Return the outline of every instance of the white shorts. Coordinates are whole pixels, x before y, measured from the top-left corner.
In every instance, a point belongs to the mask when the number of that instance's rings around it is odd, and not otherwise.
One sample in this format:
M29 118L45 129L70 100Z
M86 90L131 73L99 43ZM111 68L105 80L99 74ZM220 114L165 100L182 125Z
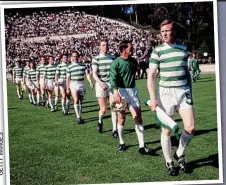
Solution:
M86 92L86 89L85 85L83 81L82 82L76 81L71 81L70 84L70 89L72 93L77 92L82 96L85 96Z
M44 78L40 78L39 83L40 86L44 86L45 84Z
M129 106L136 107L140 107L140 101L138 95L138 89L136 88L119 88L118 91L122 99L123 97L128 105Z
M159 87L158 98L158 103L160 108L165 111L167 115L172 116L174 115L175 111L179 111L177 110L182 109L192 108L193 107L192 103L193 104L191 97L190 88L186 86L185 87L171 88L169 88Z
M16 78L15 81L17 85L23 85L23 79L21 78Z
M55 83L55 81L53 80L46 80L46 89L51 91L55 90L53 89L56 88Z
M29 88L33 90L37 89L38 91L39 87L37 85L37 81L33 81L29 83Z
M113 94L112 90L111 89L110 82L105 82L106 86L107 84L107 89L105 90L103 90L99 84L100 83L96 83L95 85L96 97L99 98L104 98L108 96L112 96Z
M58 82L62 83L59 85L60 89L66 89L66 80L60 79L59 78Z

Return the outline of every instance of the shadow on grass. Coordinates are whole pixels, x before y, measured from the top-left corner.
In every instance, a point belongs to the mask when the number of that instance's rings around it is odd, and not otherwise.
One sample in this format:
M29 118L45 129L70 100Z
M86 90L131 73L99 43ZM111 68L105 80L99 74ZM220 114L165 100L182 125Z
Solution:
M212 128L214 129L204 130L199 130L195 131L194 136L202 135L210 132L217 131L217 128Z
M95 106L99 108L100 107L96 104L92 104L94 105L82 105L82 108L95 107Z
M83 104L92 103L97 103L97 101L83 101Z
M208 79L212 79L212 77L200 77L200 80L206 79L204 80Z
M204 130L199 130L195 131L195 136L196 136L208 133L213 131L217 131L217 130L215 127L214 129ZM171 141L172 147L178 147L179 145L179 139L175 138L177 137L173 135L172 137L171 135ZM148 145L151 144L149 145L153 144L157 144L157 143L161 144L161 141L159 140L155 140L155 141L146 142L144 143ZM135 129L125 129L125 131L129 131L126 133L133 132L131 131L135 132ZM160 147L158 147L155 149L154 149L156 153L158 150L161 150L161 145ZM127 147L134 147L136 146L137 148L138 144L134 144L136 145L130 145ZM155 124L151 124L153 125L147 125L148 127L153 128Z
M207 80L203 80L201 79L193 83L197 83L208 82L215 81L215 79Z
M17 108L8 108L8 110L15 110L19 108Z
M98 121L99 118L97 117L94 117L90 118L85 118L84 121L86 123L93 121Z
M208 157L192 161L188 163L187 164L189 168L190 173L192 173L194 169L199 168L205 166L212 166L216 168L219 168L218 153L211 155L208 156Z

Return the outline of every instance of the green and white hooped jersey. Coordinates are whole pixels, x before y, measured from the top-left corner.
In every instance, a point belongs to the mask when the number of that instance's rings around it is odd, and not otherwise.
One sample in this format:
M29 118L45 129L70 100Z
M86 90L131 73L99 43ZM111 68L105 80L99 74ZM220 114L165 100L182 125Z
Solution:
M28 72L30 69L31 68L26 65L24 68L23 75L24 76L26 77L28 73Z
M159 69L160 75L160 77L159 86L164 87L179 87L187 85L187 78L186 74L187 66L188 55L186 46L183 45L173 44L172 45L164 43L154 49L151 55L149 63L149 68L155 68Z
M59 78L65 80L66 80L67 69L68 65L67 63L62 63L57 65L56 73L58 73L59 74Z
M86 72L86 65L84 63L80 62L76 63L72 63L68 66L67 71L67 76L71 78L69 79L72 81L84 81L84 79Z
M28 79L31 81L37 81L36 77L36 73L37 73L36 69L31 69L27 72L28 74Z
M46 66L44 64L40 64L37 68L37 74L39 74L39 78L43 78L44 74L46 70Z
M49 80L55 80L56 67L57 66L48 64L47 66L46 64L46 70L45 71L46 75L46 79Z
M107 56L109 55L102 55L100 54L96 56L92 59L92 69L96 68L98 69L97 74L99 79L104 82L109 82L110 78L110 66L113 61L110 57Z
M20 66L15 66L13 69L14 74L15 72L15 78L23 78L23 72L24 68Z

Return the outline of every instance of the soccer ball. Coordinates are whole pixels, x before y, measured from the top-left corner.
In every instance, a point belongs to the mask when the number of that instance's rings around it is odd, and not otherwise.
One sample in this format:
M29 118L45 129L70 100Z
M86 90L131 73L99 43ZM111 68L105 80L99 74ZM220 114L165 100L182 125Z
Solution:
M112 111L115 112L120 112L126 110L126 109L128 106L125 100L123 99L122 99L120 104L119 104L114 101L112 102L111 107Z

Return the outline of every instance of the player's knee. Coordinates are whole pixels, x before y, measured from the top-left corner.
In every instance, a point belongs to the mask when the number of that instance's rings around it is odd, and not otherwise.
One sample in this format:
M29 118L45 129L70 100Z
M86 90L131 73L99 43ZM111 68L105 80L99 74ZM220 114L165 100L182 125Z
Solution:
M166 136L170 136L171 132L169 129L161 128L161 133Z
M102 107L100 110L103 115L106 114L107 110L107 108L106 107Z
M125 119L121 117L118 118L118 123L120 126L124 126L125 122Z
M79 104L79 100L78 99L74 99L74 104Z
M142 124L142 120L141 116L136 115L134 118L135 123L138 124Z

